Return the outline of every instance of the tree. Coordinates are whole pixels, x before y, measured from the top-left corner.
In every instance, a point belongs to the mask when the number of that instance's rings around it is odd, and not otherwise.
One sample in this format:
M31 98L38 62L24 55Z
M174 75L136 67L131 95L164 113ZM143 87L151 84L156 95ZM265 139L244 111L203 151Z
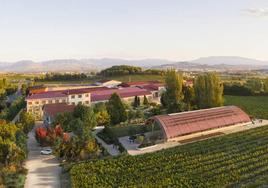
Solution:
M166 75L165 82L166 91L163 95L162 102L162 104L165 104L169 113L178 112L183 110L182 107L183 94L182 92L183 78L181 73L177 73L174 69L170 69L172 70L168 70Z
M135 96L133 104L133 108L134 107L136 108L140 106L140 98L137 96Z
M127 120L127 113L124 105L122 101L121 100L120 96L116 93L115 93L113 94L112 94L110 99L109 100L107 104L107 109L110 116L111 122L113 124L117 124L121 122L123 122Z
M110 122L110 117L107 111L107 110L103 111L100 111L96 113L96 119L97 123L100 127L101 124L102 126L104 125L108 125Z
M194 92L194 88L193 87L183 86L183 90L184 98L183 100L186 105L186 108L188 111L191 110L194 104L195 96Z
M31 131L35 123L35 120L33 116L31 116L33 115L25 111L23 111L20 115L20 121L18 121L22 124L24 133L26 134Z
M80 104L76 106L73 113L75 118L77 118L81 120L84 124L84 126L85 126L90 129L94 128L97 124L95 115L93 109L89 107L88 107Z
M84 122L84 126L88 128L89 130L94 128L94 126L95 128L97 124L96 117L92 108L88 108L86 112L83 117L82 121Z
M97 125L108 125L110 122L110 117L107 110L105 103L97 103L94 107L95 116L96 116Z
M57 114L57 115L54 121L54 126L58 125L62 125L61 126L65 132L71 132L72 130L71 125L70 127L70 123L73 119L73 117L72 113L65 112L67 113L61 113Z
M78 135L82 135L84 125L83 121L80 120L82 119L76 118L72 120L71 119L70 125L69 125L72 131L73 133L74 131L74 134Z
M78 104L74 109L74 110L73 114L75 118L80 118L82 121L86 115L88 111L88 107L84 105L80 104Z
M209 108L213 107L222 106L223 104L223 84L222 84L220 79L216 73L208 73L200 75L195 79L194 87L197 105L200 108Z
M141 106L140 105L140 97L138 95L137 100L137 107Z
M150 103L149 102L147 98L146 95L144 95L143 104L145 106L146 106Z
M249 79L251 80L247 80L247 83L246 81L245 86L252 90L252 92L257 93L261 92L262 90L262 84L260 79Z
M267 93L268 93L268 77L264 80L263 84L264 88L264 92Z

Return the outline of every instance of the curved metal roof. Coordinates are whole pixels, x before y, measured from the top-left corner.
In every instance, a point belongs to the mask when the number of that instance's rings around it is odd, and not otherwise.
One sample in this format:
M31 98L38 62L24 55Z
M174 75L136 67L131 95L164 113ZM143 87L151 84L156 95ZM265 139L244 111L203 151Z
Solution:
M251 121L250 117L243 111L239 108L235 106L225 106L221 107L191 111L172 114L155 116L151 119L159 123L163 130L166 139L174 138L175 137L203 131L223 127L234 125L240 123L245 123Z

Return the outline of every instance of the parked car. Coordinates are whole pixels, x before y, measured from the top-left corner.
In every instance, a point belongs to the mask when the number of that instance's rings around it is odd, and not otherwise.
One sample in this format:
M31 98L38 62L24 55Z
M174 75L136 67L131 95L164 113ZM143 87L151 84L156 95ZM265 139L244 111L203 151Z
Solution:
M51 155L52 153L52 149L43 149L45 150L41 150L40 154L43 155Z

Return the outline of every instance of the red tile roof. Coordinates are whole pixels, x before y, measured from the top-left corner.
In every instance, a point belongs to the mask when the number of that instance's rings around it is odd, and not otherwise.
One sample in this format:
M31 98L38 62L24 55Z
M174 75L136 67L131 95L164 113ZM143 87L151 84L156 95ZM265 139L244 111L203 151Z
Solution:
M78 89L64 90L52 91L48 91L40 93L29 95L26 99L26 100L37 99L54 98L60 98L67 97L67 95L77 94L90 93L94 91L97 91L110 90L110 88L104 87L94 87L90 88L82 88Z
M99 91L110 90L110 88L104 87L93 87L91 88L83 88L77 89L65 90L64 93L67 94L77 94L90 93L95 91Z
M44 105L44 106L43 110L45 114L47 114L52 117L55 117L57 114L69 112L73 112L75 107L75 105L69 105L65 103L59 103L55 104L48 104Z
M140 96L152 94L148 90L135 87L131 88L127 88L113 89L101 91L95 91L91 93L91 101L94 102L98 101L109 100L109 99L113 93L115 93L119 94L121 98L125 98L129 97Z
M66 97L68 96L61 91L48 91L46 92L45 92L34 94L27 96L26 100L37 99L53 98L61 98Z
M207 109L193 111L164 115L154 116L152 119L159 124L162 128L166 139L174 138L175 137L203 131L233 125L240 123L245 123L251 121L249 116L243 111L239 108L235 106L226 106L222 107Z

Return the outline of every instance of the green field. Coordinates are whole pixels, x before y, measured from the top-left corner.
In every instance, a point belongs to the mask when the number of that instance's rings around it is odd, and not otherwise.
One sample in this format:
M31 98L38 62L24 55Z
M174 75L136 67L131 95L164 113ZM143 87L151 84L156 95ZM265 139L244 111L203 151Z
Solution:
M225 96L225 105L235 105L240 107L249 114L257 118L259 118L268 119L268 96Z
M72 187L170 187L168 186L177 187L251 187L268 186L268 126L265 126L238 133L222 136L199 142L189 144L154 153L137 156L122 156L118 158L113 158L86 162L74 165L70 172Z
M108 77L104 79L111 79L118 80L124 82L142 81L164 81L164 77L160 75L121 75L123 76L118 76Z
M41 81L35 82L36 85L45 84L56 84L60 85L69 84L91 84L99 80L107 79L108 81L109 79L118 80L123 82L146 81L164 81L164 77L160 75L155 75L147 74L149 75L143 74L139 74L137 75L125 75L119 76L101 77L96 77L84 80L72 81Z

